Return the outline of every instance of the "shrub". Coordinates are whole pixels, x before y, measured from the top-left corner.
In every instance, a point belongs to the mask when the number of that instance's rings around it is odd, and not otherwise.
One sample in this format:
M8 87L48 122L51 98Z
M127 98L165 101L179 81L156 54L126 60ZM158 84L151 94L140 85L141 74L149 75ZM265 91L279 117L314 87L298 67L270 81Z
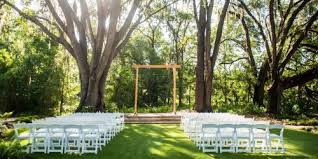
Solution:
M0 158L3 159L27 159L32 158L26 153L22 151L26 148L20 144L20 143L16 141L12 142L0 141Z
M13 112L6 112L2 114L0 114L0 118L2 119L6 119L12 116L13 114Z
M317 126L318 124L318 119L316 118L299 118L301 119L289 120L285 120L286 123L290 125L296 125L311 126Z
M16 118L15 122L19 122L30 123L33 121L31 120L39 119L40 117L36 115L31 115L33 116L21 116Z

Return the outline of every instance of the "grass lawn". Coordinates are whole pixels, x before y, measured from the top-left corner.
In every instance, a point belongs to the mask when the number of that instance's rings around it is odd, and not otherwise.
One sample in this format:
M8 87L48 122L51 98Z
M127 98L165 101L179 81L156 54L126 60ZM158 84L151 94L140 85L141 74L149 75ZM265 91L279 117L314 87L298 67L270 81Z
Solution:
M212 153L206 154L198 150L192 142L187 138L178 125L152 124L127 124L125 129L117 136L96 155L92 154L76 155L52 153L46 154L37 153L32 155L34 158L57 159L76 159L74 158L82 159L100 159L104 158L113 159L145 159L158 158L181 159L189 159L193 158L200 159L221 159L230 158L240 159L249 158L262 159L266 158L271 159L275 158L279 159L286 158L294 159L303 158L318 158L318 135L302 131L287 129L284 134L285 138L286 152L285 154L251 153L224 153L220 154Z

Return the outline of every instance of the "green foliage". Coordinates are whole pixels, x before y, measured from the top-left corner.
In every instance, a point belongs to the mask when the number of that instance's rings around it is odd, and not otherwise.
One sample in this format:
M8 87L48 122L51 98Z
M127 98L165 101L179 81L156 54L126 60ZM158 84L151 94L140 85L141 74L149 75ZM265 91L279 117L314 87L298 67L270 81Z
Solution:
M7 113L0 114L0 139L13 139L14 137L14 132L15 134L13 127L13 123L30 123L33 121L31 120L39 119L40 117L36 115L30 115L20 114L19 116L13 117L12 118L13 113L14 112L5 112ZM26 131L28 129L19 129L21 130L17 130L20 132ZM7 120L5 120L9 118L11 118L12 119Z
M12 25L7 23L0 38L0 73L0 106L1 104L0 112L14 111L15 113L28 112L32 112L40 114L54 114L60 98L61 96L60 91L63 74L61 66L57 63L55 59L58 53L58 45L47 38L38 33L38 30L28 25L25 20L18 19L11 19Z
M0 139L0 158L3 159L29 159L32 157L23 151L26 148L23 146L18 142L17 141L11 142L1 141Z
M18 122L31 123L33 119L34 120L41 118L40 117L36 115L32 115L30 116L20 116L15 118L15 122Z
M131 67L133 63L142 64L160 64L165 63L163 57L160 56L159 51L166 49L166 43L161 41L163 40L160 34L159 35L157 30L154 35L157 42L153 45L141 35L137 33L137 36L133 37L126 47L113 64L110 73L108 81L109 88L108 86L105 91L110 93L110 97L106 98L109 102L106 101L106 107L111 107L113 102L119 109L133 107L134 97L134 86L135 80L134 71ZM141 69L139 72L139 97L138 99L139 107L157 107L161 105L165 105L170 100L171 103L171 90L172 84L171 82L172 78L171 71L164 70L150 69Z
M282 114L286 114L296 116L301 116L301 115L305 116L309 115L314 114L317 112L318 108L318 96L313 92L311 91L317 89L317 87L318 81L312 81L305 86L307 87L300 87L288 90L284 92L284 97L282 100L282 109L281 107Z
M294 119L289 120L291 119L286 119L284 120L287 124L292 125L297 125L312 126L318 126L318 118L311 118L305 117L302 117Z
M0 114L0 119L6 119L12 116L13 114L13 112L6 112L2 114Z
M318 127L316 126L312 126L314 127L305 127L301 129L308 132L317 133L318 131Z
M9 140L13 140L15 136L15 132L14 129L10 129L6 128L2 136L0 136L4 139ZM21 129L19 132L22 131Z

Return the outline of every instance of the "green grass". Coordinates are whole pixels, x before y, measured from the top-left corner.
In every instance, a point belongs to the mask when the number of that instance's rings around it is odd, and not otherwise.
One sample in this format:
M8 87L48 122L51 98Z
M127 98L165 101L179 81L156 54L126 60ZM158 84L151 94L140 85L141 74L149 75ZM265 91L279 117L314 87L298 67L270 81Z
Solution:
M101 158L110 159L151 159L158 158L181 159L190 159L194 158L199 159L233 159L248 159L252 158L257 159L280 159L284 158L288 159L309 158L318 158L318 135L302 131L288 129L284 132L287 151L285 154L279 154L271 153L273 154L263 153L224 153L220 154L212 153L207 154L200 151L194 145L184 134L178 125L152 124L133 124L131 125L127 125L125 129L117 136L96 155L92 154L76 155L65 154L63 155L57 153L45 154L38 153L31 155L35 158L56 159L71 159L75 158L82 159L103 159Z

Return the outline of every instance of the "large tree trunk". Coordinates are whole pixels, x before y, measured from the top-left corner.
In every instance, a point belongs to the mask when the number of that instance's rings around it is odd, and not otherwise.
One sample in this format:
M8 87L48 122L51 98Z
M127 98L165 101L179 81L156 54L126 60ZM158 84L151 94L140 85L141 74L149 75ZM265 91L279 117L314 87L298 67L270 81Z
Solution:
M100 80L98 81L94 80L90 80L90 82L86 82L85 80L81 80L81 90L80 103L78 108L77 111L82 111L85 109L89 109L85 111L105 111L105 105L103 100L104 94L104 90L105 80Z
M212 112L211 97L213 93L213 84L214 70L216 63L217 58L219 53L219 49L220 47L223 30L225 20L228 9L230 2L230 0L226 0L224 3L221 14L219 19L217 28L216 33L215 42L214 40L214 45L213 49L212 54L209 59L209 69L207 69L208 73L207 77L206 86L207 91L206 92L206 99L209 101L207 107L208 107L207 110Z
M205 110L203 111L207 112L211 112L213 111L212 108L211 100L212 96L212 92L213 88L212 83L212 74L214 73L209 73L205 76L208 76L206 77L205 86L205 95L204 93L205 99L205 105L206 103Z
M89 79L84 77L88 77L88 75L86 75L80 74L81 80L81 90L80 103L78 108L77 111L81 111L85 110L82 108L89 109L85 111L99 111L104 112L105 110L104 96L105 92L104 92L106 80L109 68L110 68L110 63L108 63L105 70L102 73L102 75L99 80L96 76L99 73L92 73L89 77Z
M245 34L246 41L244 42L246 43L245 48L244 48L249 58L249 62L253 72L254 77L256 78L256 82L254 85L253 103L259 106L263 106L264 93L265 91L264 89L265 83L267 79L267 73L269 69L269 67L267 59L265 59L265 61L262 65L259 72L258 73L257 68L252 50L251 40L250 37L250 33L249 28L245 20L245 19L244 15L241 19L241 21Z
M196 2L197 1L193 0L195 19L196 19L197 33L197 56L196 73L195 94L195 110L198 112L205 112L206 103L205 96L205 62L206 40L206 26L207 18L210 18L209 16L207 17L207 9L205 5L204 6L203 1L199 1L199 12L197 12Z
M259 106L263 106L264 105L263 101L264 99L265 88L264 90L265 80L260 80L262 81L257 81L257 82L254 86L253 102L255 104ZM263 79L264 79L264 77L260 77Z
M212 112L211 99L213 87L212 82L213 76L213 72L218 54L222 36L223 26L230 0L226 0L224 4L218 25L212 55L211 54L211 38L210 40L211 32L211 19L214 2L215 1L211 0L206 4L204 4L204 1L200 1L199 18L196 5L195 0L194 1L194 10L197 27L198 31L197 36L197 58L196 75L196 79L195 110L199 112Z
M105 81L100 81L101 82L91 83L89 87L94 87L94 89L90 90L86 89L81 91L81 102L79 106L79 111L83 110L84 107L86 107L91 111L105 111L104 107L103 96L104 98L103 89L105 88L101 87L99 86L101 86L103 82L105 83Z
M269 113L276 114L278 114L280 111L280 101L282 94L283 91L290 88L301 85L303 85L308 82L318 78L318 67L315 67L304 72L293 76L292 77L288 77L281 80L278 78L275 79L271 87L268 91L269 95L269 107L268 109Z
M204 43L204 31L200 31L204 29L198 28L197 39L197 57L196 74L196 78L195 97L195 110L198 112L204 112L205 110L205 95L204 97L205 92L205 88L204 71L204 50L205 52Z
M269 107L268 109L269 113L274 114L278 114L280 111L280 105L281 105L280 101L282 94L282 89L278 80L275 80L271 87L268 91L269 97Z
M257 76L257 80L254 86L254 92L253 99L253 103L259 106L263 106L265 104L263 104L265 89L264 90L265 84L268 78L267 75L269 68L268 62L266 61L267 62L263 63Z

